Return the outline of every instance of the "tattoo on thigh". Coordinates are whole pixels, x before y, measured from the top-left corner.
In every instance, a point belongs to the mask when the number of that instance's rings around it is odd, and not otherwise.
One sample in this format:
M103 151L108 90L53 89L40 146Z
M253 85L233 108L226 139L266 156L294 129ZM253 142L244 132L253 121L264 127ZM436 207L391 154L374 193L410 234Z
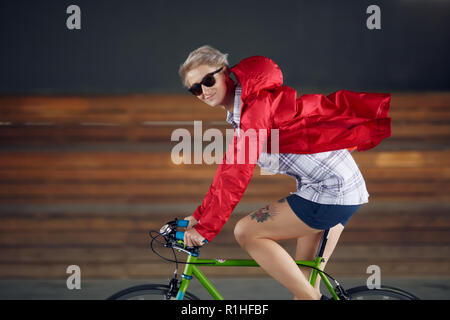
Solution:
M283 198L277 201L278 203L282 203L286 201L286 198Z
M278 213L274 212L271 212L269 209L269 205L267 205L267 206L263 208L258 210L252 214L251 215L251 220L256 219L257 222L263 222L268 220L268 218L272 219L273 221L274 216Z

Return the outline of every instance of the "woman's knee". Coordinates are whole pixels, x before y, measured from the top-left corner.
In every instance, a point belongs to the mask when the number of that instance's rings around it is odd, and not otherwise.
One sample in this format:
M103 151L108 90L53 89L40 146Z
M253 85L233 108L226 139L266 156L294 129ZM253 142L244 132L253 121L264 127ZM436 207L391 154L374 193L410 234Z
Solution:
M246 217L241 219L236 223L234 230L234 235L236 240L239 244L239 245L243 247L245 243L248 238L249 234L248 222L248 218Z

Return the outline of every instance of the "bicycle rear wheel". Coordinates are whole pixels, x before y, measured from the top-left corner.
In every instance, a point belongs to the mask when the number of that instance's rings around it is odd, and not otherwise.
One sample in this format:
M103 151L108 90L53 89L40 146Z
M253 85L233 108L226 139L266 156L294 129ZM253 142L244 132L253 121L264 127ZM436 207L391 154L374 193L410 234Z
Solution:
M169 286L161 284L148 284L146 285L140 285L131 287L120 291L111 296L106 300L167 300L167 294L169 290ZM192 294L187 291L183 299L186 300L199 300L199 298ZM173 300L175 297L172 297Z
M352 300L419 300L419 298L410 293L398 288L386 286L382 286L381 288L377 289L370 289L365 286L358 287L352 288L346 291L351 301Z

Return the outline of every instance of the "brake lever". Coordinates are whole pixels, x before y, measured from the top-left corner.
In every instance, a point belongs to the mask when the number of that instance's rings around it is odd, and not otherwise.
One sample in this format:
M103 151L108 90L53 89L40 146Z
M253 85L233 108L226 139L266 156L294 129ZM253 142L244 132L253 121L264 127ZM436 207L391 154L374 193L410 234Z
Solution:
M169 242L171 244L167 246L170 247L188 254L198 256L200 246L187 246L180 240L173 240Z

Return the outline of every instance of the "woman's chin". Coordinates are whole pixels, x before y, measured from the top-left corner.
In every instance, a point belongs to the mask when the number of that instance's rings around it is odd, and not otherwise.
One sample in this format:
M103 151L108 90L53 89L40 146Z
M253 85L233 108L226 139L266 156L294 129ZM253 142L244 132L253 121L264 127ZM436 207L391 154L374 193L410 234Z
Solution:
M222 106L221 105L221 104L215 101L210 101L206 102L208 105L214 108Z

